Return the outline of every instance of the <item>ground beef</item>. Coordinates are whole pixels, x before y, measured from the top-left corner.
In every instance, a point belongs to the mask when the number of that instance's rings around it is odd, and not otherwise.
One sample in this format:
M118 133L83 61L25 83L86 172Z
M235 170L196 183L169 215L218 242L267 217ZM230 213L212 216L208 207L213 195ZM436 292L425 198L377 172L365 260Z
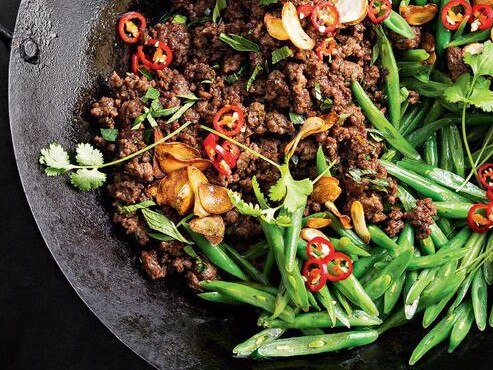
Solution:
M391 40L393 44L397 49L402 50L416 49L420 44L421 42L421 28L417 27L410 27L413 29L414 33L414 37L411 39L406 38L402 36L392 32L390 32Z
M450 77L455 81L458 77L465 73L469 72L468 66L464 63L462 55L462 49L459 47L448 47L446 51L447 69L448 67Z
M431 233L430 227L434 222L433 217L437 215L437 211L430 198L425 198L425 199L417 201L416 206L414 210L410 212L406 212L403 217L404 220L409 221L411 225L415 228L416 232L416 237L419 239L426 239Z
M156 117L157 125L164 135L170 134L186 121L192 124L172 139L196 148L205 158L202 142L208 133L200 128L201 124L212 126L214 117L224 105L239 105L245 112L246 127L234 139L275 162L283 163L287 143L293 139L301 127L290 121L293 114L322 117L331 111L342 118L328 130L301 140L290 163L291 172L296 179L317 177L315 159L320 146L325 156L335 164L332 174L340 180L342 193L336 204L339 209L348 214L351 202L358 200L363 204L366 218L374 224L386 221L385 228L389 235L396 235L406 220L418 229L419 236L426 235L434 213L431 203L419 201L416 211L404 213L395 208L397 185L377 160L384 146L369 136L366 129L369 124L362 112L353 102L351 81L361 81L370 96L383 111L386 106L382 89L385 72L371 62L372 50L376 40L372 24L368 21L338 30L334 35L336 46L332 57L321 61L316 52L293 49L294 55L274 65L270 63L272 51L287 44L268 35L263 21L266 10L280 17L280 7L274 4L268 7L260 6L258 0L230 1L221 14L222 22L215 23L204 18L215 6L215 0L199 0L195 1L173 0L174 9L195 24L187 26L170 20L154 26L141 36L158 38L173 49L174 59L170 66L154 73L151 81L142 75L112 73L107 82L109 93L94 102L89 111L98 127L119 129L116 142L108 143L100 136L94 137L94 143L105 150L107 158L122 158L141 150L154 140L148 122L133 128L136 118L145 113L150 104L141 100L151 86L159 91L159 102L164 109L182 107L186 97L194 93L199 99L180 119L168 123L169 117ZM166 175L159 166L152 150L132 159L118 167L110 175L107 190L113 209L113 221L139 244L138 252L144 269L152 279L160 279L170 275L183 275L192 289L198 290L200 281L217 278L217 270L203 255L193 258L183 251L183 245L178 242L159 242L150 238L141 212L121 213L119 207L153 199L158 182ZM225 186L241 193L245 201L256 202L252 189L252 177L256 177L265 193L280 177L278 168L247 151L242 151L230 176L222 176L212 167L204 172L210 183ZM235 208L222 216L227 229L226 240L241 249L262 238L262 231L257 220L240 214ZM222 33L240 35L258 44L261 52L238 52L219 39ZM393 34L392 41L399 49L416 48L420 42L420 30L416 28L416 38L407 41ZM319 43L326 37L307 25L310 21L302 20L307 32ZM310 200L305 210L307 214L324 210L324 205ZM181 217L168 205L160 210L175 223ZM247 82L255 69L262 69L247 90ZM410 104L416 103L420 96L410 91ZM361 180L355 179L351 171L366 173ZM294 0L295 7L307 2Z

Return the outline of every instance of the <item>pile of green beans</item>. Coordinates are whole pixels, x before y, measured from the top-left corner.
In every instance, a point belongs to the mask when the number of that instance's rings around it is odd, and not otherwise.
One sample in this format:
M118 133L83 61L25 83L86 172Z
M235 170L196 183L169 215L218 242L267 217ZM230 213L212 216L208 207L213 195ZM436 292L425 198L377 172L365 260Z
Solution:
M389 18L375 28L378 45L378 62L385 73L384 78L387 106L382 109L374 103L358 81L352 81L351 86L355 102L362 110L370 124L380 133L388 147L379 163L398 183L397 200L404 210L411 213L416 207L417 198L431 198L437 212L428 237L420 240L412 221L406 221L397 237L391 238L376 224L367 225L372 240L367 244L353 230L344 228L337 216L330 212L315 213L305 217L306 204L290 214L291 226L282 228L263 219L258 220L265 238L241 254L230 244L213 245L185 225L186 230L205 256L231 281L207 281L199 284L204 291L197 296L211 303L253 306L259 313L258 325L263 329L232 350L239 357L270 358L317 354L370 344L388 330L422 316L422 326L429 330L412 353L409 363L413 365L435 346L448 339L450 352L454 351L475 325L480 331L493 324L493 307L488 306L489 286L493 285L493 232L482 234L473 233L465 222L473 203L488 201L485 191L472 182L467 182L463 138L458 127L461 120L453 106L444 102L443 95L452 82L440 69L447 48L487 40L490 30L463 34L463 28L454 35L439 22L434 26L438 64L429 66L430 53L423 49L414 49L395 53L384 30L388 29L406 38L414 38L413 30L399 13L393 10ZM324 230L336 250L352 257L354 271L346 280L328 283L315 293L307 290L301 271L303 262L308 259L305 242L299 233L314 218L329 220L330 224ZM471 113L466 126L477 128L470 136L470 142L483 140L492 122L491 115ZM329 175L323 149L319 149L316 160L318 173ZM487 159L493 152L491 143L485 150L474 153L473 158ZM422 95L417 105L407 101L408 88ZM451 0L435 0L441 10ZM414 5L426 5L428 0L415 0ZM301 334L288 337L282 337L297 330Z

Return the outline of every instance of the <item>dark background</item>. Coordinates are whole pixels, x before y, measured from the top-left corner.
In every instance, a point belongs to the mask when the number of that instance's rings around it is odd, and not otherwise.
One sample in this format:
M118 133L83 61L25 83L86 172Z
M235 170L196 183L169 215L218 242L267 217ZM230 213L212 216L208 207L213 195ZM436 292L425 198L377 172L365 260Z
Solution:
M32 217L21 186L14 158L9 129L7 88L8 84L8 49L0 42L0 228L0 369L106 369L110 368L127 369L146 369L150 367L115 338L99 321L83 303L62 274L44 243ZM20 0L0 0L0 24L13 31L17 10Z

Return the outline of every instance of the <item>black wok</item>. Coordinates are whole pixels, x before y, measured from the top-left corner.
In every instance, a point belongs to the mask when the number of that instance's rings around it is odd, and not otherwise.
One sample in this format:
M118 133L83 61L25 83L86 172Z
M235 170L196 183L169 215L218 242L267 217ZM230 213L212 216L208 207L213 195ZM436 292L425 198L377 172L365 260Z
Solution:
M90 0L24 0L21 6L12 45L9 82L11 127L18 167L30 206L45 241L64 274L82 299L99 318L122 342L154 366L173 369L194 368L220 369L239 368L272 369L288 368L353 369L382 368L396 369L405 368L412 349L424 332L417 326L399 329L380 338L377 343L366 348L334 355L284 361L256 362L231 358L231 348L256 330L254 317L242 311L233 314L222 308L207 306L184 293L178 283L170 282L150 283L140 271L129 242L114 230L106 212L104 196L98 192L84 194L73 191L63 180L44 177L36 161L40 149L55 140L68 147L81 140L89 140L91 128L85 119L85 112L91 97L102 93L105 78L115 69L121 69L127 59L122 48L115 43L114 23L117 16L131 7L130 1ZM493 344L493 336L475 331L454 355L448 356L443 348L432 352L419 366L423 368L462 368L469 365L479 368L488 368L488 348ZM156 20L166 7L166 1L143 1L144 13Z

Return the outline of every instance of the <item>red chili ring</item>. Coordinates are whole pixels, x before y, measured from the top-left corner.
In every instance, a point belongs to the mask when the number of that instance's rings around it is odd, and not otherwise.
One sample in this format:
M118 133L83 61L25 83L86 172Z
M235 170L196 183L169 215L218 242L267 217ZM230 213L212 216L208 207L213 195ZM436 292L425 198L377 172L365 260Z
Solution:
M477 174L478 172L478 178L482 185L487 189L493 189L493 163L486 163L479 168Z
M117 28L119 33L120 37L124 42L132 44L133 43L137 43L142 32L147 27L147 23L145 17L141 13L135 12L129 12L122 15L119 19ZM138 20L140 25L136 25L138 32L137 34L133 34L127 30L127 23L130 22L134 24L133 20Z
M154 70L161 70L165 68L170 65L173 59L173 54L171 50L167 45L160 41L155 39L150 39L146 41L145 45L140 45L137 50L138 50L138 54L140 59L144 65ZM155 47L156 51L161 50L166 55L166 59L162 62L151 60L148 59L144 47Z
M479 19L479 25L477 29L481 31L491 28L493 25L493 6L489 4L477 4L472 7L472 17L470 18L470 22L473 23Z
M328 258L330 259L326 262L328 266L332 261L339 261L335 262L335 266L331 268L327 267L328 272L327 275L327 280L334 282L344 280L352 274L353 270L353 263L349 256L343 253L339 252L335 252ZM341 260L347 263L346 271L343 270L340 262Z
M225 105L222 109L218 111L213 120L213 125L215 130L223 134L231 137L236 135L240 133L244 125L245 119L243 110L240 106L236 105ZM222 118L232 111L232 116L235 120L233 122L233 126L230 125L230 122L225 122ZM237 117L234 117L234 114L237 114Z
M215 148L217 155L218 153L220 157L225 160L228 165L231 169L235 167L236 165L236 159L231 153L227 151L221 146L217 144Z
M215 151L215 149L217 144L219 140L219 138L217 135L210 133L204 140L202 144L205 151L207 155L211 160L215 158L216 149Z
M390 16L392 9L392 4L390 0L371 0L368 6L368 12L367 14L370 19L374 24L378 24L382 22ZM375 2L381 3L379 7L375 6ZM377 15L380 14L383 8L384 12L384 13L379 16ZM377 14L375 11L378 10Z
M328 1L321 1L320 3L316 4L311 15L311 22L314 28L321 33L325 34L329 34L334 31L335 31L340 22L340 17L339 13L337 9L333 4ZM323 23L322 25L320 22L321 20Z
M443 7L441 14L441 19L444 27L450 30L457 30L460 26L464 18L467 17L471 18L472 12L472 8L470 4L465 0L452 0ZM453 21L456 23L450 23L448 14L450 9L460 6L464 9L464 13L461 20ZM458 13L453 13L456 15Z
M312 292L316 292L320 290L326 283L327 279L327 268L326 264L322 261L317 259L310 259L304 262L302 271L302 275L306 278L306 287Z
M306 251L308 259L318 259L325 260L330 257L335 251L333 244L328 240L322 237L316 237L307 242L306 247ZM315 254L312 248L315 247L316 252Z
M222 146L227 152L231 153L236 160L240 157L241 152L239 147L233 143L229 141L224 141L222 145Z
M487 191L487 196L489 200L493 202L493 188L489 188Z
M472 231L480 234L488 232L489 230L493 228L493 203L488 204L483 204L479 203L472 206L468 214L467 221L469 226ZM477 212L479 211L484 211L484 215Z

